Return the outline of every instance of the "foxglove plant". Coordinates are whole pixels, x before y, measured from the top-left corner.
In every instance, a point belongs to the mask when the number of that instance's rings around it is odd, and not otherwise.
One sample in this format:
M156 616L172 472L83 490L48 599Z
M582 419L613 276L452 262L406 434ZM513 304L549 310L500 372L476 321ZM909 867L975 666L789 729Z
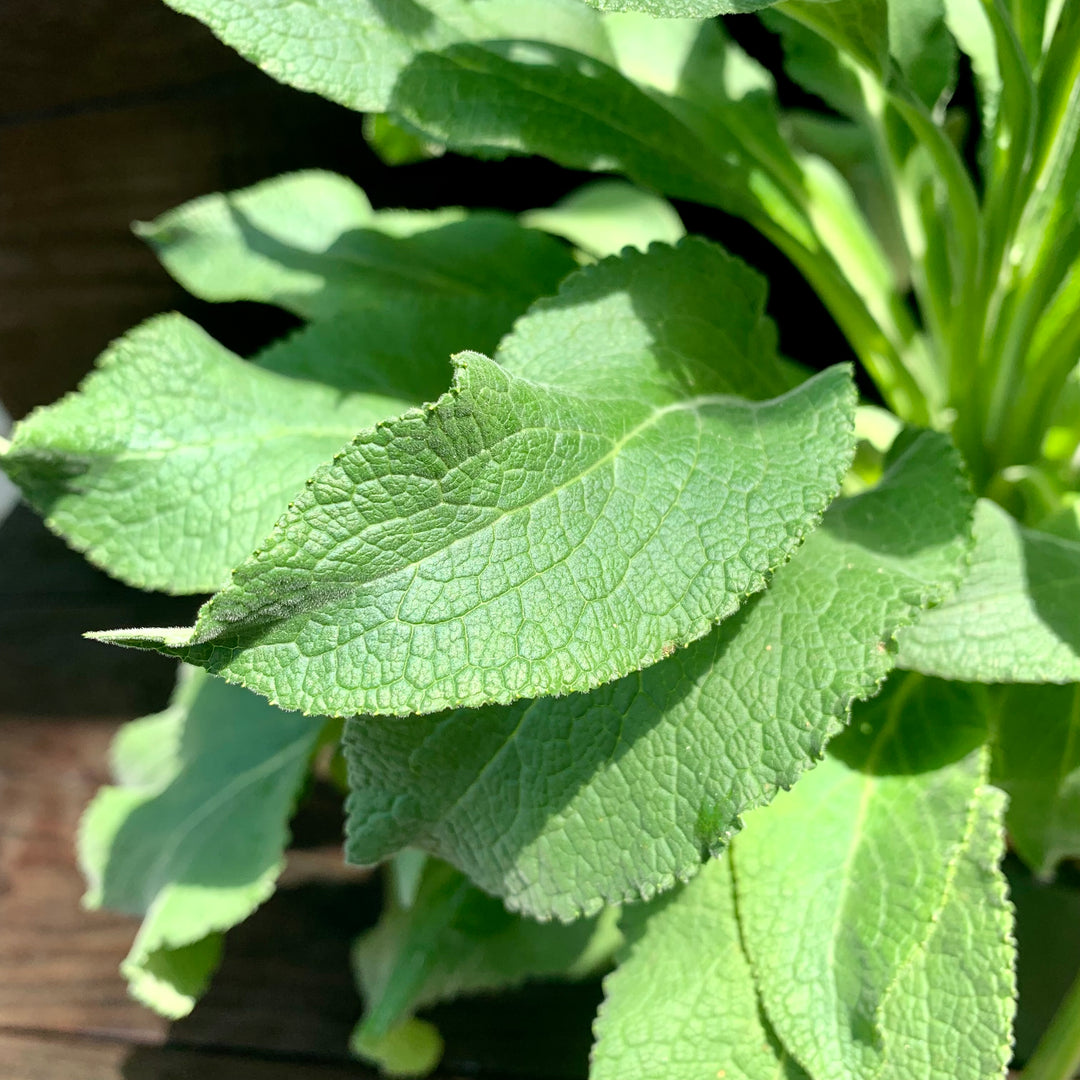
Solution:
M367 113L366 134L388 161L441 153L540 154L572 168L622 174L520 218L480 211L376 211L348 180L312 171L192 202L138 228L171 274L200 299L278 304L305 325L247 361L177 314L150 320L113 345L77 392L19 424L0 462L51 527L95 564L139 588L211 595L191 628L108 629L93 637L180 658L184 674L168 710L124 727L114 746L115 781L89 807L79 841L90 903L144 916L124 969L136 996L170 1017L189 1011L217 964L223 935L273 892L296 796L319 748L332 747L348 788L347 860L388 866L385 915L353 955L367 1007L353 1049L395 1074L421 1074L439 1061L439 1034L415 1012L455 994L608 969L590 1075L745 1080L990 1080L1008 1068L1015 994L1012 914L1000 865L1006 843L1041 878L1080 853L1080 537L1076 499L1080 426L1080 1L994 0L334 0L169 0L278 79ZM741 216L799 268L842 330L882 403L858 403L850 366L780 356L762 277L710 239L686 237L666 195ZM786 77L822 101L818 111L781 108L772 73L737 46L728 29L751 8L780 39ZM1024 1073L1035 1080L1066 1080L1080 1056L1080 988L1069 996ZM965 117L952 99L970 69L979 115ZM980 133L974 171L961 150L965 121Z

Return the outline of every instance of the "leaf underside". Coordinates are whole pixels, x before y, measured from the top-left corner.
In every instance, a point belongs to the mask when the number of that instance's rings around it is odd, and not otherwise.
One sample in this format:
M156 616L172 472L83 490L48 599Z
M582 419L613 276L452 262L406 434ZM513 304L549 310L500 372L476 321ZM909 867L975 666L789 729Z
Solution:
M130 723L120 730L113 752L117 786L101 788L80 823L79 857L88 884L85 905L144 916L142 925L122 969L135 996L159 1012L173 1018L187 1014L204 989L219 959L221 933L243 920L274 891L288 837L287 822L322 726L315 720L273 709L261 698L196 671L187 673L168 711Z

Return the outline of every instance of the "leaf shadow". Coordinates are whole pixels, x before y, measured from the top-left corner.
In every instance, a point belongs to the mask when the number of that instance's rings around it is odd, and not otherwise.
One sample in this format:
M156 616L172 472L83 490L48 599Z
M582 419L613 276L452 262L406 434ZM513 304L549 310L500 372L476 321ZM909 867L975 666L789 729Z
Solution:
M1080 656L1080 557L1080 544L1050 535L1043 535L1029 529L1021 530L1023 570L1027 585L1027 593L1038 617L1075 655Z
M135 784L104 793L125 811L109 843L100 884L101 906L134 914L144 914L170 886L199 886L210 890L254 887L279 865L288 837L287 823L323 721L277 710L251 692L216 679L197 675L199 682L185 708L178 704L151 720L160 724L153 733L157 748L144 747L142 757L160 755ZM159 726L170 715L168 727ZM175 737L174 749L166 744Z

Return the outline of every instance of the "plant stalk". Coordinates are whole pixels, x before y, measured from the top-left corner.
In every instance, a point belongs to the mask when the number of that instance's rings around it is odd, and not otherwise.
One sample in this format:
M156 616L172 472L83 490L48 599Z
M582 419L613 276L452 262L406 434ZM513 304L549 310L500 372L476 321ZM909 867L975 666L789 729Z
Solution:
M1074 981L1022 1073L1023 1080L1071 1080L1080 1066L1080 972Z

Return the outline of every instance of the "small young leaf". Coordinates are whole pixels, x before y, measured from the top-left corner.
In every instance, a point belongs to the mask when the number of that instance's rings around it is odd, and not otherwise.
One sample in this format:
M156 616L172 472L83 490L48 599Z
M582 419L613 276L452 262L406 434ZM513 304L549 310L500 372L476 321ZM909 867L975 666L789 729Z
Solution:
M226 583L229 572L265 535L310 473L357 434L412 402L399 392L342 394L326 386L261 370L222 347L192 321L175 314L157 317L132 330L108 349L78 391L20 422L0 464L52 528L93 563L131 585L177 593L210 592ZM278 350L281 354L326 347L325 333L306 331Z
M1015 850L1039 877L1050 878L1063 858L1080 858L1080 686L1008 686L994 689L993 706L996 719L992 779L1010 796L1006 822Z
M284 175L243 190L197 198L137 228L172 275L192 294L211 301L254 300L277 304L309 320L399 303L456 305L466 327L481 318L499 334L539 295L553 292L559 281L575 267L570 253L557 240L521 225L509 215L458 211L373 211L364 193L347 179L328 172L312 171ZM482 347L482 342L464 340L455 347Z
M837 366L772 401L735 399L732 390L761 397L786 385L764 316L762 281L718 248L700 241L605 261L570 278L557 298L537 304L500 349L501 366L479 355L461 356L454 386L439 402L363 434L317 474L262 547L235 571L232 583L204 606L193 631L108 631L101 639L175 654L303 712L336 715L424 712L589 689L639 668L700 637L766 584L766 575L787 558L833 498L853 452L853 397L849 373Z
M975 518L975 545L970 572L956 595L899 635L899 666L944 678L983 682L1080 682L1080 543L1024 528L1002 509L987 500L979 500Z
M370 112L364 119L363 129L365 140L383 163L392 166L410 164L440 156L446 149L405 130L384 114Z
M596 919L577 921L571 925L543 924L508 913L501 902L480 891L445 863L428 860L414 902L407 908L391 900L378 925L358 940L353 953L353 964L366 1006L366 1014L353 1035L352 1046L361 1056L384 1062L388 1050L397 1050L404 1033L413 1032L409 1044L415 1048L417 1029L409 1023L415 1011L458 996L513 987L533 978L581 979L606 964L621 941L613 909ZM430 1070L438 1061L428 1059L407 1070L413 1075ZM401 1062L395 1062L394 1072L401 1073Z
M198 672L187 672L167 712L134 722L120 731L114 750L114 769L121 786L102 788L85 813L79 835L80 862L89 885L84 904L143 916L143 923L122 969L136 997L162 1014L176 1018L189 1012L218 963L221 932L241 922L272 893L282 866L289 815L321 730L318 721L273 709L260 698Z
M590 1080L688 1080L692 1078L732 1080L810 1080L780 1045L763 1015L739 933L729 858L725 855L707 864L692 882L650 903L625 908L619 924L628 938L616 970L604 980L605 998L597 1017Z
M973 1080L1003 1076L1008 1057L1012 1011L1012 953L1009 911L997 862L1003 852L1001 793L985 787L987 717L977 701L984 690L902 674L877 699L857 710L850 730L832 743L827 760L767 810L754 815L733 845L737 903L743 938L766 1014L782 1043L812 1076L874 1077Z
M522 223L567 238L577 247L596 257L618 254L626 245L645 251L652 242L677 243L686 233L677 212L667 201L620 181L598 181L583 186L550 208L534 210L521 215Z
M826 740L843 726L851 700L871 695L892 664L888 639L923 603L956 585L967 548L971 499L963 489L958 460L942 435L921 434L897 457L878 490L835 504L792 562L778 571L768 590L703 641L640 673L587 694L409 720L349 720L344 743L351 776L347 857L357 863L375 862L403 846L419 845L451 861L483 887L505 897L510 906L541 916L568 918L600 906L650 896L695 873L704 856L720 850L739 826L739 814L769 801L816 761Z

